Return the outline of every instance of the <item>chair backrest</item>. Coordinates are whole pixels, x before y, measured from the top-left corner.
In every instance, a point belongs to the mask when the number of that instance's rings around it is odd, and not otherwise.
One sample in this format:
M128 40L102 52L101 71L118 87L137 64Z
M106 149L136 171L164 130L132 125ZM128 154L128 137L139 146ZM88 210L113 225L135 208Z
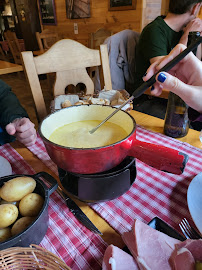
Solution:
M108 30L104 28L101 28L99 29L95 32L90 34L90 48L94 49L98 49L100 45L104 43L105 39L110 36L114 34L113 33L111 30Z
M71 84L75 86L79 83L85 84L86 88L86 94L94 94L94 85L92 80L88 74L86 68L93 66L99 66L102 64L105 84L105 88L108 90L112 89L108 54L106 45L102 45L100 51L98 50L90 49L76 41L69 39L64 39L57 42L48 50L40 56L33 57L33 53L30 51L22 52L22 57L24 64L24 66L33 96L36 108L38 119L41 121L47 114L47 112L41 87L39 80L38 75L56 72L56 78L53 91L55 96L65 94L65 88Z
M50 32L49 30L43 30L41 33L37 32L36 33L36 37L38 44L40 50L46 50L48 49L55 43L59 40L59 38L58 34L54 32Z
M17 64L21 64L21 48L18 40L16 36L15 32L13 32L9 30L8 29L5 33L4 31L4 35L7 42L12 55L15 63Z

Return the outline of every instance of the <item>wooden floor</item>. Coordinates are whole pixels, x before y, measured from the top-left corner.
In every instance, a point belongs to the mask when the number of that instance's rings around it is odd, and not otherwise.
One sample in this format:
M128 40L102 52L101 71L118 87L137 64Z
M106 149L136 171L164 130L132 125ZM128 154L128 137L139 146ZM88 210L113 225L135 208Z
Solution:
M36 128L38 128L38 123L35 111L35 108L33 99L31 91L25 77L24 72L17 72L19 73L15 73L3 75L0 76L0 79L7 83L7 84L11 86L12 90L16 95L20 101L22 105L26 110L29 116L31 121L35 124ZM47 79L41 79L40 81L44 95L46 104L47 108L48 112L49 110L50 103L53 98L51 93L48 89L48 84Z

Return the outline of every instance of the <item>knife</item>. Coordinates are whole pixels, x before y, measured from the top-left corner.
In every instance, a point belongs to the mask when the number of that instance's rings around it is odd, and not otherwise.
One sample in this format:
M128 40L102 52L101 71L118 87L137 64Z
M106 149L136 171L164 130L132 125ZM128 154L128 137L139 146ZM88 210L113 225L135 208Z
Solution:
M68 207L71 213L86 227L91 231L98 234L102 235L102 234L98 229L89 219L84 213L72 199L58 186L57 191L60 196L65 200L66 204Z

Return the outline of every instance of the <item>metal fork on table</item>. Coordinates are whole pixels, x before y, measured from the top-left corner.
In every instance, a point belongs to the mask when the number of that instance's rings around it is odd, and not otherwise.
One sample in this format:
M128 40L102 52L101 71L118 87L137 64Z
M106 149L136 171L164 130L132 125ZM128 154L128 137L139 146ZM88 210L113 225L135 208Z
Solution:
M179 226L182 232L187 239L201 239L202 237L193 227L191 227L189 223L185 217L179 224Z

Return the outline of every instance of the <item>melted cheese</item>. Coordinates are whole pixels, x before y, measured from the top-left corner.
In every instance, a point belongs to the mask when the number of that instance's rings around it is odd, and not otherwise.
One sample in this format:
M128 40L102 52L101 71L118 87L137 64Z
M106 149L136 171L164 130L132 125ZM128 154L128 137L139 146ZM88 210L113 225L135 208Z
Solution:
M98 125L101 121L93 120L88 120L86 121L80 121L65 125L57 129L50 135L49 140L59 145L76 148L90 148L101 147L105 146L110 145L123 139L128 135L126 131L121 127L117 125L110 122L105 123L92 134L88 132Z

